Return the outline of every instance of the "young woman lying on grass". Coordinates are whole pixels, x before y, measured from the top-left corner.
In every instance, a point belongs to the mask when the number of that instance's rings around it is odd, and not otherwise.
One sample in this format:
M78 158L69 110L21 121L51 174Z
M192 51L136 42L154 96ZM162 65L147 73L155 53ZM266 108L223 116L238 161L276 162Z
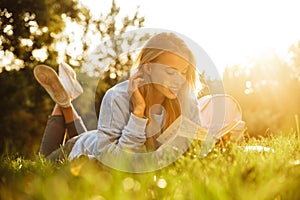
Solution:
M129 163L131 168L139 164L138 170L145 171L162 167L173 161L172 152L177 151L179 155L189 147L189 139L178 137L166 152L158 138L182 115L196 124L200 124L196 95L194 91L196 78L195 60L194 56L183 40L173 33L169 32L162 32L151 37L141 51L135 63L136 71L129 79L116 85L107 91L102 101L100 111L97 130L87 131L80 117L76 112L71 102L75 98L82 92L72 68L65 64L61 64L59 70L66 73L58 76L52 68L44 65L35 66L34 73L37 80L46 90L56 103L52 113L48 120L41 145L40 153L52 160L61 159L66 155L70 161L84 155L98 160L115 168L119 168L122 162ZM66 128L69 138L63 146L63 140ZM144 161L152 166L144 170ZM163 159L168 161L160 163ZM124 168L120 170L128 170Z

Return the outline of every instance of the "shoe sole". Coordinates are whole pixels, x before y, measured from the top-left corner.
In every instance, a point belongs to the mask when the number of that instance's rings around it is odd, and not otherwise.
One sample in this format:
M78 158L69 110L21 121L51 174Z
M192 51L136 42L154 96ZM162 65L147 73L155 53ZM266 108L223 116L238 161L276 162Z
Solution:
M39 65L34 68L34 75L36 79L45 89L54 101L59 105L63 107L68 107L70 104L70 99L67 92L60 81L58 76L54 69L46 65Z

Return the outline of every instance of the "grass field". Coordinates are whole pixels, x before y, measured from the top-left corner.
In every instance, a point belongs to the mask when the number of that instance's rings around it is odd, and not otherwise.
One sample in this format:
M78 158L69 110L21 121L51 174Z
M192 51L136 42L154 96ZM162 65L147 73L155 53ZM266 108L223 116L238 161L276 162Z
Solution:
M2 155L0 167L0 195L2 200L19 199L71 200L76 199L101 200L106 199L219 199L225 200L230 199L240 200L247 199L273 199L277 200L286 199L300 199L300 138L295 130L288 134L257 139L251 138L239 144L230 143L226 144L218 143L212 152L204 159L198 159L199 145L195 145L183 156L171 165L158 171L141 174L131 174L110 169L97 162L81 158L73 162L51 163L37 156L36 160L27 160L21 157L13 155ZM254 145L268 147L263 151L246 149Z

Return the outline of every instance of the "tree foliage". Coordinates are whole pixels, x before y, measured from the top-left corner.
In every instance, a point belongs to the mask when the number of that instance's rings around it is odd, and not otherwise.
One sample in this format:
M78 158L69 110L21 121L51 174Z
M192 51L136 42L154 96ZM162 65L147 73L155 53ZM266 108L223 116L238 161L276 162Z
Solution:
M0 133L1 133L0 151L15 151L25 155L33 155L33 152L37 152L47 118L51 111L53 103L43 88L37 84L32 72L33 66L47 59L45 63L52 66L56 63L57 53L52 44L55 42L57 34L63 30L65 25L62 16L65 15L77 19L78 13L77 3L71 0L62 1L52 0L21 0L17 1L3 0L0 3L0 73L0 93L3 98L0 105L1 113Z
M34 66L38 62L47 60L48 63L54 63L56 58L57 51L51 46L56 39L56 35L64 29L65 24L62 18L63 15L69 16L75 19L78 18L78 11L77 2L70 0L61 1L55 0L21 0L17 1L5 0L0 1L0 36L1 40L0 47L0 52L2 55L0 61L0 69L6 68L7 69L18 69L27 66Z
M110 12L105 16L101 14L99 18L95 18L86 7L75 1L69 0L64 1L50 0L20 0L16 2L8 0L4 0L0 2L0 29L1 33L0 54L0 68L2 72L0 75L0 93L3 97L0 106L1 111L0 116L1 118L0 129L1 138L0 143L0 151L17 152L23 155L32 156L38 151L39 146L46 123L47 118L50 113L54 103L46 92L37 82L34 78L32 70L34 66L40 63L44 63L57 69L58 50L60 50L60 54L65 61L72 64L78 70L82 64L88 62L86 58L91 47L95 42L95 34L99 42L109 37L111 41L116 41L115 46L108 46L115 52L114 56L118 57L119 45L122 40L112 39L132 28L137 28L141 27L144 20L136 11L133 17L124 17L121 22L121 26L117 28L117 23L116 18L119 14L120 8L119 9L113 0ZM95 89L98 83L99 75L91 77L85 70L77 75L84 88L84 94L74 102L83 116L88 126L92 127L96 124L89 121L91 115L95 115L94 108L94 101ZM79 37L73 29L74 35L69 35L63 32L65 29L67 21L77 24L84 32L80 37L81 44L75 43L74 37ZM57 42L62 42L66 43L66 50L71 46L77 45L82 48L78 56L72 55L72 51L62 51L56 47ZM111 82L107 79L99 81L102 85L107 84L103 89L111 87L116 82ZM123 72L127 70L131 60L130 57L122 68L118 69ZM89 68L98 70L101 59L96 66L89 63ZM109 57L110 55L103 52L97 52L105 57ZM110 65L113 71L114 66ZM115 66L119 66L117 61ZM115 58L111 57L111 61Z
M93 88L89 91L94 94L96 116L98 116L101 102L104 95L107 90L123 79L125 79L135 59L136 52L150 36L150 33L144 32L130 31L139 29L143 27L144 17L140 17L138 9L130 16L120 17L120 7L118 7L114 0L113 0L109 11L106 15L100 14L100 16L93 16L88 11L78 24L83 27L84 33L82 36L82 42L83 54L80 55L80 62L82 66L80 72L89 74L92 77L97 77L97 88ZM72 62L72 59L69 55L68 59ZM93 37L88 37L92 33ZM94 82L89 84L93 86Z

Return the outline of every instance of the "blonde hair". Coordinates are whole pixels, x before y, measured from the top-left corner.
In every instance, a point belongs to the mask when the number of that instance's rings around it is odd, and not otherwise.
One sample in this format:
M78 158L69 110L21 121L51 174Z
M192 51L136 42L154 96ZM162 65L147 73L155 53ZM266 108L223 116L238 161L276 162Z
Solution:
M171 32L163 32L156 35L155 35L148 41L140 52L137 58L134 66L137 67L141 67L143 64L152 62L153 61L159 56L164 53L167 52L174 54L182 58L188 62L189 63L190 63L186 78L188 82L192 88L195 88L196 76L196 69L195 71L196 63L195 58L192 52L188 47L184 41L175 34Z
M166 52L174 54L184 59L189 63L188 70L186 76L187 82L191 88L195 89L196 74L195 65L195 59L193 54L184 41L175 34L170 32L163 32L153 36L149 41L148 41L140 52L137 58L135 65L140 69L144 64L153 62L161 55ZM164 125L161 131L163 132L165 130L181 115L181 106L179 101L176 97L176 99L166 99L162 105L166 112ZM149 118L148 124L151 121L150 116L149 109L150 111L149 103L149 99L153 97L149 95L153 89L153 83L143 85L139 89L145 100L146 104L145 117ZM146 146L148 150L154 150L157 148L156 139L159 135L155 135L155 136L148 138L147 137Z

